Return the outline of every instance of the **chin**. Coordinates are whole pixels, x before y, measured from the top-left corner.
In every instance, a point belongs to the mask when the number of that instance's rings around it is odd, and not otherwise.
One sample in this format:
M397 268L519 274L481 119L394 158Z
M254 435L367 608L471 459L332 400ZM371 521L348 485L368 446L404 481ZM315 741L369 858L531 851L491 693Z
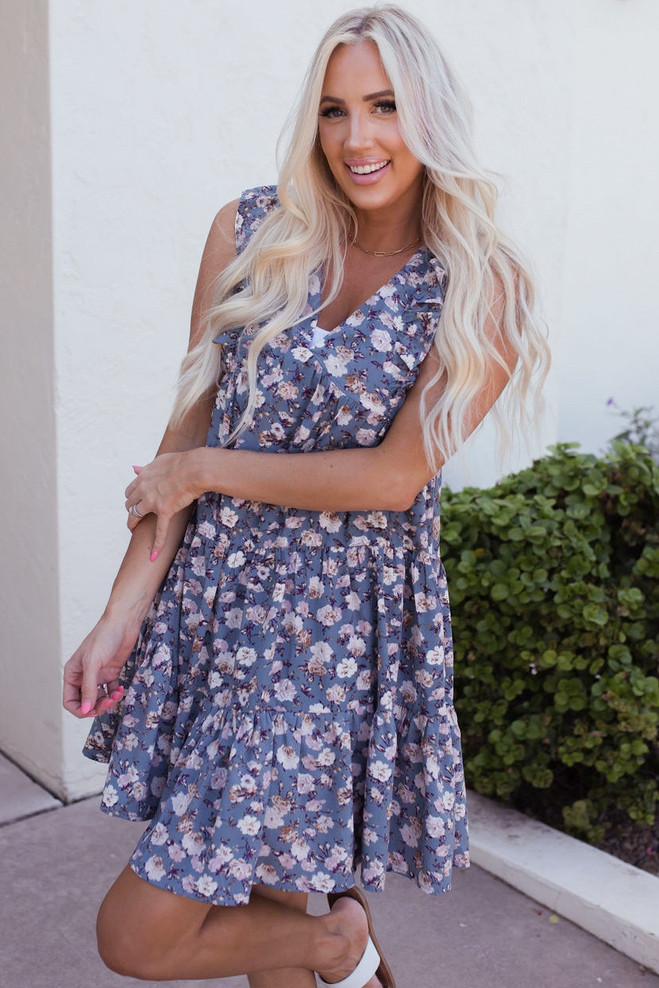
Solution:
M362 210L367 211L382 210L395 205L404 197L407 190L398 191L367 189L344 189L345 193L353 205Z

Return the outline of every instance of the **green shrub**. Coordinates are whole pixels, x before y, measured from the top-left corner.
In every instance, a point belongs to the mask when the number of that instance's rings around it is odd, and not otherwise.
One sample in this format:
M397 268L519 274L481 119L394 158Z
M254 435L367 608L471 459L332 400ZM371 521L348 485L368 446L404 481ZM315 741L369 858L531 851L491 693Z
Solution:
M580 453L576 444L559 445L528 469L508 477L491 490L447 491L444 498L442 540L451 596L456 650L456 705L462 729L467 783L478 792L500 799L596 843L603 835L602 814L613 806L635 820L653 821L658 799L659 647L659 468L645 447L616 441L603 457Z

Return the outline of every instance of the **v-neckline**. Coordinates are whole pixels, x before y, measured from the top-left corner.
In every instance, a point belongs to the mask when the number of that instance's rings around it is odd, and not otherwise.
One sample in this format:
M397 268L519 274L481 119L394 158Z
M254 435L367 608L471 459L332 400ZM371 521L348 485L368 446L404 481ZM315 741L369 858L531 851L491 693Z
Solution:
M325 334L325 340L343 331L345 326L354 318L362 312L367 305L377 299L403 275L419 255L430 254L426 246L422 246L408 258L406 263L375 291L370 295L343 320L332 329L326 330L317 323L322 312L322 308L313 318L316 329ZM324 287L324 267L318 269L319 289L314 295L314 299L318 297L318 302L322 304L322 299Z

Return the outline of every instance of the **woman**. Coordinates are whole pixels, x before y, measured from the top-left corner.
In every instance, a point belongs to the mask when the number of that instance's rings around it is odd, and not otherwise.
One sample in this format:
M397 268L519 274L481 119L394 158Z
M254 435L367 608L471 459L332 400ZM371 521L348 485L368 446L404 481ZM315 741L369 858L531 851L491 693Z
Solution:
M482 419L505 387L520 408L535 371L545 369L546 347L534 323L529 276L493 224L494 189L471 162L465 101L442 57L417 21L394 6L346 13L330 28L316 53L305 84L278 187L252 190L219 211L202 259L177 404L155 461L137 471L125 494L132 539L102 619L66 665L64 703L77 717L96 717L85 753L111 763L102 806L109 813L150 821L128 865L105 897L98 918L99 950L115 971L151 980L219 978L245 972L252 988L311 988L315 975L346 988L393 988L393 976L376 943L364 897L354 887L353 868L360 863L362 885L379 891L387 869L411 876L427 893L448 891L452 867L469 864L459 731L452 705L452 648L446 584L438 553L440 466ZM328 892L331 910L322 918L305 915L307 891Z

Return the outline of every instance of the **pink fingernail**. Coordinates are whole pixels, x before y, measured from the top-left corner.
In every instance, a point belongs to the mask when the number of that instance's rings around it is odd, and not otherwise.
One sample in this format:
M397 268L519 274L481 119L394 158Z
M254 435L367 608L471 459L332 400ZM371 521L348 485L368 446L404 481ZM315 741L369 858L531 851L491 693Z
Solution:
M133 465L132 468L135 471L133 472L139 473L139 471L143 468L139 465Z
M82 701L80 710L83 716L89 713L93 705L88 701Z
M150 560L151 562L155 562L158 557L159 553L159 552L154 550L151 554L150 556Z
M122 696L123 688L118 688L118 689L112 692L110 696L111 696L111 699L116 700L120 698Z

